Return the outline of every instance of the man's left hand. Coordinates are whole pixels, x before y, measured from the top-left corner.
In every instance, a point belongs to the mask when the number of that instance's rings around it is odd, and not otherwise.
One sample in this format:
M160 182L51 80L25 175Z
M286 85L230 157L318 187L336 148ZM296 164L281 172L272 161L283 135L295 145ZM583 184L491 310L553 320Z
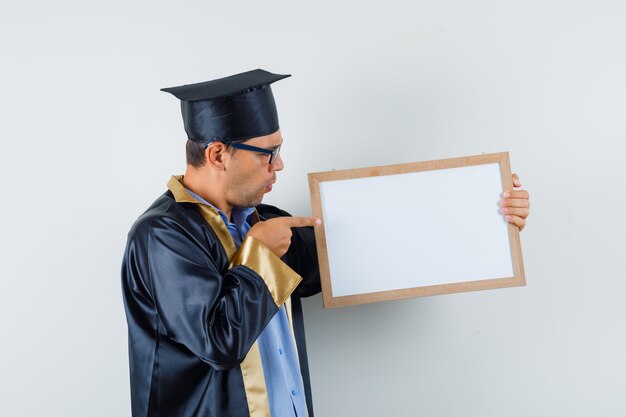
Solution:
M529 210L530 206L529 201L529 193L525 190L515 190L506 191L502 194L503 198L499 201L500 211L505 217L508 223L518 226L520 231L525 227L526 221L529 214ZM520 188L522 185L517 174L512 174L513 180L514 188Z

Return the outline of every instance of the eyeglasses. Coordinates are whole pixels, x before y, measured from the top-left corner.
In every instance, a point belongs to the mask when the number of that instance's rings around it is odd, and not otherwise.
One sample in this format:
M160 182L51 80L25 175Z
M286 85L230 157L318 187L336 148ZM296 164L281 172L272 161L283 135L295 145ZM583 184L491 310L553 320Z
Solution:
M276 160L279 154L282 143L276 147L272 149L267 149L253 146L240 143L232 143L228 146L232 146L233 148L245 150L252 151L265 154L270 155L269 164L272 165Z

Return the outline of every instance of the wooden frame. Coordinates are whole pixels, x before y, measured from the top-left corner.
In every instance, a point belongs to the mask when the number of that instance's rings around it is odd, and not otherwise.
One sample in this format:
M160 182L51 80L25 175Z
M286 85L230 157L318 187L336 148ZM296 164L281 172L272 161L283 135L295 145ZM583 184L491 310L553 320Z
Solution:
M526 285L525 281L518 227L505 222L497 207L503 190L513 190L508 152L413 163L314 173L308 174L313 215L323 220L322 226L315 229L324 304L326 308L407 298ZM457 204L456 217L449 215L450 204ZM394 189L398 192L390 196L384 193ZM463 200L454 202L456 195ZM419 222L419 230L413 227Z

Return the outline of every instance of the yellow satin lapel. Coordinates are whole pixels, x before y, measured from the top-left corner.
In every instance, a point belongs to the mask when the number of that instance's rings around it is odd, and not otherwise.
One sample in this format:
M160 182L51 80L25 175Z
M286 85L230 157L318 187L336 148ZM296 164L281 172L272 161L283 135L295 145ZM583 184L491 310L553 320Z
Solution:
M199 203L198 207L203 217L211 227L216 234L222 245L229 260L232 260L236 252L236 247L232 238L220 215L211 207L201 203Z
M250 417L270 417L270 412L269 403L262 364L261 360L259 347L256 341L252 346L244 360L240 366L242 373Z

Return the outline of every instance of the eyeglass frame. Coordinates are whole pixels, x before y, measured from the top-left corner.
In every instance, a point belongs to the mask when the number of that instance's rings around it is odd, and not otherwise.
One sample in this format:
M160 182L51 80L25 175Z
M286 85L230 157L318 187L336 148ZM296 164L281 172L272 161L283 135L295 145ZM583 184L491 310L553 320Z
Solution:
M236 149L246 150L265 154L270 155L269 162L270 165L274 164L278 157L282 145L282 141L279 145L271 149L262 148L241 143L232 143L228 145Z
M271 149L262 148L254 146L241 143L233 142L234 143L227 144L223 143L227 146L230 146L236 149L251 151L268 155L270 155L269 164L271 165L275 162L279 155L280 150L282 145L282 142L277 146ZM206 148L211 144L206 144L205 147Z

